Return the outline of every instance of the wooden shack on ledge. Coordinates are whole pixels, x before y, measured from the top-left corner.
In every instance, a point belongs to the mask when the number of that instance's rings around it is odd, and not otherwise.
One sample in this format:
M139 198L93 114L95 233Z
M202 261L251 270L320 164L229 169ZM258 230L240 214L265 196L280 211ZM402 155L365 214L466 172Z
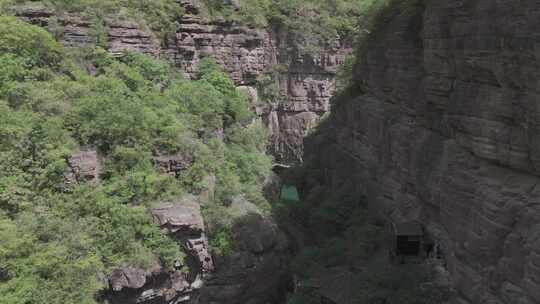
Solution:
M290 185L283 185L280 192L280 198L282 201L291 202L295 203L300 201L300 198L296 186Z

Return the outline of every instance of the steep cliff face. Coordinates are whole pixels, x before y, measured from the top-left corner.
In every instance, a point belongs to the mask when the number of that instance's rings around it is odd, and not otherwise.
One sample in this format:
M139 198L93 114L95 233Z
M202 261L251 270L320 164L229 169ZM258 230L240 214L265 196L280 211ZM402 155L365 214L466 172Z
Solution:
M360 61L355 68L355 80L364 93L338 104L320 135L309 141L307 156L316 154L321 166L327 168L328 183L351 182L364 189L373 210L396 220L420 220L444 251L448 269L460 296L459 303L514 303L531 304L540 302L540 200L538 151L540 84L540 3L536 1L504 1L486 0L464 1L441 0L426 2L426 8L412 16L406 13L393 18L360 56Z
M270 134L270 141L269 146L270 152L279 161L287 162L301 160L303 152L303 141L309 130L316 126L322 116L330 110L330 99L335 91L335 76L338 68L352 52L351 43L344 41L334 40L325 45L317 55L306 55L299 52L295 47L295 42L282 33L277 33L278 64L286 66L287 70L281 73L278 78L279 80L280 96L277 102L268 104L262 108L263 117L267 123ZM286 51L292 48L292 52Z
M281 29L270 29L264 30L251 28L244 25L227 21L206 21L195 13L186 16L180 21L181 25L174 42L165 52L165 56L173 60L180 69L191 75L200 59L206 57L214 58L238 85L251 92L250 96L254 111L264 119L269 131L269 152L279 161L287 162L301 160L303 149L303 139L309 130L315 126L321 116L329 110L329 101L335 90L335 76L337 68L351 52L351 44L336 40L320 47L317 53L308 55L299 52L299 42L290 37L287 32ZM273 75L273 80L278 87L277 98L273 100L266 100L257 90L258 79L267 73Z
M42 7L31 6L18 9L18 15L31 23L46 27L57 35L59 40L65 45L71 47L78 47L97 43L100 34L106 38L101 43L110 53L117 54L127 51L136 51L169 59L188 76L192 75L199 60L205 57L212 57L229 74L236 84L254 92L251 96L254 110L263 118L270 132L269 151L280 162L300 161L303 151L303 138L329 108L329 100L335 90L335 76L337 68L351 52L351 43L337 40L327 42L316 52L309 55L299 52L300 42L292 38L284 29L257 29L226 20L208 21L200 16L196 1L180 1L187 13L178 22L180 26L175 36L162 44L152 31L133 21L110 18L104 21L103 33L97 33L92 22L78 16L65 15L55 16L53 12ZM257 81L262 75L277 70L272 80L279 86L278 97L271 101L265 100L256 93Z

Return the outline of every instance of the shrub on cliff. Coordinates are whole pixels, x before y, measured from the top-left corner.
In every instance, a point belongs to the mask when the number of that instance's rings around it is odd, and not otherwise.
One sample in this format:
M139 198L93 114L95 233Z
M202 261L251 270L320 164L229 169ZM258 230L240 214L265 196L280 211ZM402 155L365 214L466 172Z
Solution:
M60 47L58 43L43 29L38 27L31 27L25 26L23 22L14 17L6 16L0 16L0 53L4 56L11 55L23 60L26 68L45 67L53 67L58 66L62 59Z
M301 50L307 53L315 53L329 40L334 39L338 36L345 40L352 39L359 29L358 25L359 19L363 17L363 13L377 0L301 0L249 0L227 1L202 0L207 12L210 17L217 17L240 21L258 27L271 27L284 29L299 46Z
M164 43L175 33L178 27L178 20L185 13L183 8L176 0L48 0L44 1L24 0L0 0L0 9L4 12L12 12L17 10L20 6L29 5L36 5L36 3L52 10L58 15L65 13L70 13L80 15L92 21L91 28L98 40L98 44L104 43L107 41L99 41L105 39L104 34L106 27L105 19L110 18L126 18L131 19L153 30L161 38ZM61 25L56 24L56 29L61 32Z
M8 88L15 86L17 81L32 79L46 79L50 77L50 70L54 70L58 69L62 60L60 48L59 44L43 29L36 27L30 27L24 26L23 22L14 17L4 16L0 16L0 98L4 97Z

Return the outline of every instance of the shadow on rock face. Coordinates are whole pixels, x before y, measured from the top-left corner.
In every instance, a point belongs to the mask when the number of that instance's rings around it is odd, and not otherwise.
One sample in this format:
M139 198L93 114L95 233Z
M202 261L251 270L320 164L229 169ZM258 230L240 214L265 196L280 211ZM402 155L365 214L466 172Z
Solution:
M147 271L130 267L117 268L109 277L104 279L108 288L101 297L102 302L114 304L164 304L174 303L203 304L256 304L283 303L285 291L290 281L287 270L287 242L285 236L271 218L263 216L256 206L241 197L233 198L230 208L236 218L231 230L234 243L234 250L230 255L223 257L214 257L210 255L204 222L201 214L198 197L189 195L175 202L164 203L151 211L155 222L167 233L171 234L184 248L188 255L185 262L189 271L163 269L159 265Z
M290 278L287 269L288 254L287 250L288 244L284 234L272 219L261 214L256 206L241 197L235 197L230 207L235 210L237 217L232 227L232 236L235 249L231 255L224 257L215 257L216 270L207 277L206 284L200 291L199 303L207 303L240 304L249 303L254 304L283 303L287 288L290 282Z

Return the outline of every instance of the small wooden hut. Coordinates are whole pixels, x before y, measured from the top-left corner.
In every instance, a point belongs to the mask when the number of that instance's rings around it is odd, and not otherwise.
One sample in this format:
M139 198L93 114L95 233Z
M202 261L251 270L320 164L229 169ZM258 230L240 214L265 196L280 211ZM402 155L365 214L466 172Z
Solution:
M289 185L283 185L280 192L280 199L284 201L291 202L299 202L300 200L297 188L295 186Z

